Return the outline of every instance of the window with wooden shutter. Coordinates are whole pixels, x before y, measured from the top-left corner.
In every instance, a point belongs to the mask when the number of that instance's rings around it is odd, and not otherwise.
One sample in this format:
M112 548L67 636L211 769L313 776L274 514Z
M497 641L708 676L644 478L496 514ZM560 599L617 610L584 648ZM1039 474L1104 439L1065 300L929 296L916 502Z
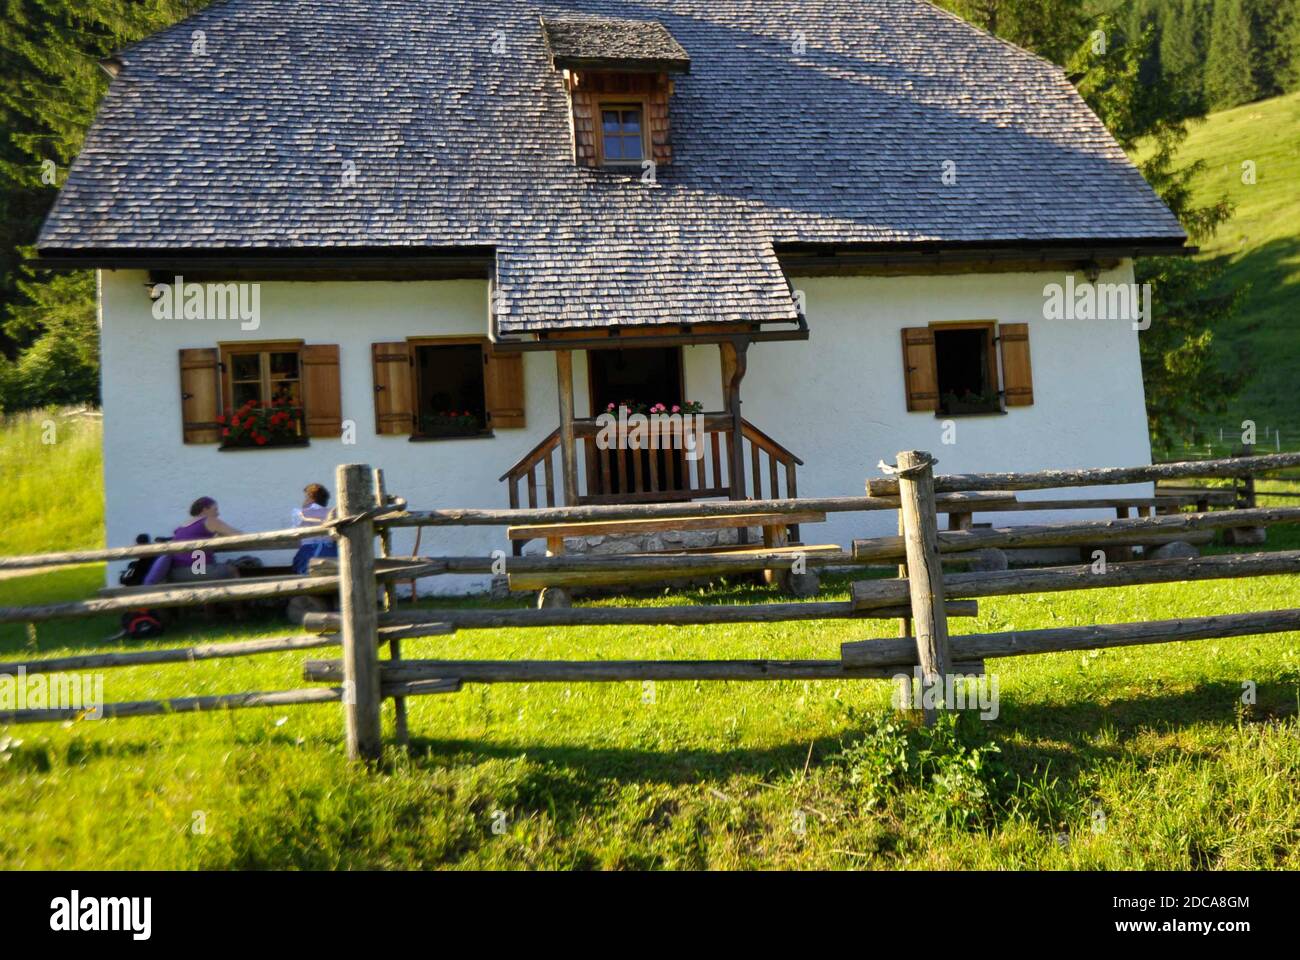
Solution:
M221 365L219 351L215 348L180 349L179 354L183 440L186 444L220 443L221 439L221 425L218 421L221 399Z
M409 435L415 433L414 402L411 346L406 342L372 343L372 361L376 432L381 435Z
M489 347L485 352L486 374L485 380L486 402L490 428L522 428L526 426L523 362L523 353L500 353Z
M307 436L316 438L339 437L342 433L341 394L339 347L335 344L322 345L305 345L301 350L306 428Z
M1003 412L1001 396L998 389L998 369L996 345L996 323L992 321L958 321L931 324L930 330L933 340L938 400L937 412L939 416L954 416L998 414Z
M305 423L305 393L304 346L301 340L241 341L220 343L223 419L222 448L269 448L288 445L304 445L309 441Z
M1004 400L1007 407L1033 405L1033 392L1028 323L1001 324L998 329L1001 357Z
M902 339L907 411L936 411L939 405L938 385L933 333L928 326L902 329Z

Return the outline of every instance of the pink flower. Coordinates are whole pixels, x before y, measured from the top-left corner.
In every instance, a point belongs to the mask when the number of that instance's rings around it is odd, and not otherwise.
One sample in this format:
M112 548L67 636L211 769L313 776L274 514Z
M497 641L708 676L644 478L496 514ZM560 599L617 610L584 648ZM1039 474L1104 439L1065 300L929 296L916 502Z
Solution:
M615 408L616 404L612 402L608 404L607 409L609 411L613 411Z
M678 405L673 405L671 412L676 414L681 412L681 407Z

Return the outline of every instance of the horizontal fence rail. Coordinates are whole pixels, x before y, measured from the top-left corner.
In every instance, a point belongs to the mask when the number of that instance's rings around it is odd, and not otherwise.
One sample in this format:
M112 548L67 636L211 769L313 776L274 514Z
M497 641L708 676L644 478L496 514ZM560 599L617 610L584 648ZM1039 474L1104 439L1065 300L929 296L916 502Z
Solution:
M103 704L100 708L102 718L113 719L157 715L206 712L235 709L278 707L339 702L343 699L341 688L326 689L317 687L290 691L258 692L172 698L163 700L133 701ZM84 719L89 711L83 708L42 708L0 712L0 723L12 724L65 721Z
M664 518L669 519L740 516L753 513L780 514L811 512L826 513L898 510L897 498L856 495L855 497L699 502L676 504L632 504L577 506L529 509L471 509L394 512L377 516L376 523L389 528L452 526L504 526ZM994 510L995 504L1014 502L1015 494L992 491L969 494L963 493L941 499L942 506L965 507Z
M33 568L156 557L172 554L255 548L264 549L286 549L296 547L301 540L318 538L329 533L328 529L317 526L257 533L242 534L198 540L161 542L117 548L72 551L15 557L0 557L0 570Z
M673 626L867 618L895 618L905 614L907 607L898 604L876 608L858 608L850 601L655 607L597 607L526 609L443 609L429 612L382 614L378 620L382 624L421 626L436 622L458 629L492 629L585 626ZM326 632L342 629L343 619L339 614L311 613L304 618L304 629ZM973 617L978 616L978 606L970 602L949 604L950 616Z
M381 675L394 681L453 680L463 683L606 682L658 680L780 680L889 679L896 672L892 667L848 665L841 660L759 660L602 661L530 661L404 660L396 663L386 662L381 666ZM306 661L303 679L316 682L335 682L342 677L341 660ZM966 675L983 673L983 663L966 663L957 665Z
M1158 517L1126 518L976 530L937 531L936 541L939 553L957 553L994 548L1002 549L1053 546L1154 543L1158 537L1176 537L1193 531L1237 528L1300 522L1300 508L1257 508L1231 511ZM903 537L888 537L854 541L853 559L858 562L872 562L897 559L905 555Z
M1257 635L1300 630L1300 610L1289 609L1256 613L1221 615L1171 620L963 635L952 639L953 657L982 659L1160 643ZM843 662L857 666L914 665L919 662L911 639L855 641L841 644Z
M1091 564L1018 570L950 574L942 578L947 597L973 598L1096 589L1115 587L1300 573L1300 550L1274 553L1236 554L1179 559L1110 563L1101 568ZM895 606L908 597L911 584L908 579L859 581L852 584L853 606L858 610Z
M1300 453L1292 453L1197 461L1189 461L1132 467L1070 470L1049 470L1025 473L990 473L959 475L938 475L933 477L934 493L990 491L1008 491L1138 483L1181 478L1229 478L1270 472L1300 465ZM899 481L893 478L871 479L867 481L868 497L892 497L898 495Z

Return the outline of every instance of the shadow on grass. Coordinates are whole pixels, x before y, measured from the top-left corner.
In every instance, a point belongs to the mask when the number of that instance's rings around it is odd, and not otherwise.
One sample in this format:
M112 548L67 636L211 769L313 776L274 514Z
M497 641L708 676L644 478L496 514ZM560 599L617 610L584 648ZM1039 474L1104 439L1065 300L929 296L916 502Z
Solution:
M1240 704L1241 686L1229 682L1205 682L1190 690L1099 703L1023 703L1004 696L998 720L984 723L972 716L965 718L961 740L971 748L997 743L1002 769L1022 782L1041 782L1050 777L1063 795L1086 794L1097 768L1129 756L1142 765L1159 761L1157 755L1136 753L1127 745L1142 734L1172 734L1198 725L1224 728L1282 720L1296 715L1295 690L1290 684L1280 681L1259 686L1257 704L1247 707ZM555 771L568 783L574 776L591 785L593 798L603 787L650 783L671 788L689 785L720 786L736 776L761 783L790 782L808 765L815 776L830 758L861 738L868 723L862 721L833 736L820 736L810 742L806 740L759 748L744 747L669 749L527 742L489 743L460 738L413 737L410 751L416 765L450 766L523 757ZM1182 746L1179 756L1213 758L1214 750Z

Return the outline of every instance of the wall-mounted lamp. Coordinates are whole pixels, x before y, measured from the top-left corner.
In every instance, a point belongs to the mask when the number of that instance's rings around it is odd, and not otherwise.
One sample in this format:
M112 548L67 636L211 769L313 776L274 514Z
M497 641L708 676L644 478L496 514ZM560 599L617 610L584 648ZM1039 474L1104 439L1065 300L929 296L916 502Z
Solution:
M1095 261L1089 261L1084 268L1084 274L1088 281L1095 284L1099 280L1101 273L1101 266Z

